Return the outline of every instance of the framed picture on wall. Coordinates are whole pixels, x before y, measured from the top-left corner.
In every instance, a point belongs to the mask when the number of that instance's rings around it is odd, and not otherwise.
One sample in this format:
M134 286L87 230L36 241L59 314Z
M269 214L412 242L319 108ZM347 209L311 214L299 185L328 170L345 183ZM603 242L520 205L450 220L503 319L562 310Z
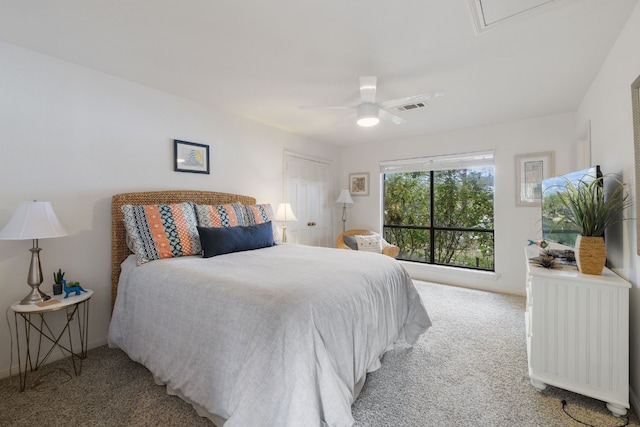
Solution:
M539 153L524 154L515 156L516 168L516 206L528 206L533 207L541 205L542 188L541 184L543 180L552 177L554 173L554 152L541 152Z
M174 140L174 171L182 172L210 174L209 151L209 146L207 145L200 144L178 140Z
M349 173L349 186L350 194L354 196L369 196L369 172L363 173Z

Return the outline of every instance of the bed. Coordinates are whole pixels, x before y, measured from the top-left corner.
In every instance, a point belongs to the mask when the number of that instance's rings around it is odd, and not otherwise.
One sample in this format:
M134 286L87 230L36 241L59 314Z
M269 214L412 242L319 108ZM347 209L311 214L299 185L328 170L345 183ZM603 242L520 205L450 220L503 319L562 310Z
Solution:
M187 202L204 205L241 204L248 207L257 203L252 197L223 193L199 191L162 191L114 195L112 202L112 316L108 340L110 347L122 349L131 359L147 367L158 383L194 406L195 410L219 426L350 426L354 421L350 410L368 373L379 368L382 355L399 342L414 343L432 323L409 276L396 260L379 254L288 244L281 244L205 258L201 255L172 257L139 264L127 245L122 205L173 204Z

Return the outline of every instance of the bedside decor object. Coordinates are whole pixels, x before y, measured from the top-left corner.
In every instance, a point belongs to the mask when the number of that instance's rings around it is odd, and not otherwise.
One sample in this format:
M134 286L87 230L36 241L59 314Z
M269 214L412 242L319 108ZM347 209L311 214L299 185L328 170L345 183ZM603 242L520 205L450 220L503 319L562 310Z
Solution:
M336 200L335 203L342 203L343 205L342 216L343 228L343 232L345 231L346 225L347 214L346 213L346 205L349 204L353 204L354 202L349 193L349 190L345 189L342 189L340 194Z
M209 151L209 146L195 143L178 140L174 140L174 171L182 172L210 174Z
M55 295L62 295L64 277L65 273L59 268L58 272L54 272L53 274L54 278L53 293Z
M298 221L294 214L291 207L290 203L281 203L278 207L275 216L274 221L283 223L282 228L282 243L287 243L286 236L286 225L287 221Z
M63 284L59 283L54 283L52 286L53 291L53 295L61 295L63 290Z
M66 280L63 280L62 282L64 289L65 295L65 299L72 293L74 293L77 297L77 295L81 295L82 292L88 292L81 287L79 282L70 282L67 284Z
M49 201L22 201L8 223L0 232L0 240L32 240L31 259L27 282L31 289L30 293L19 303L25 305L37 304L51 298L38 288L43 280L39 254L38 239L62 237L68 234L59 222Z
M369 196L369 173L367 172L365 173L353 173L349 174L349 190L351 195L360 196Z
M526 206L531 207L540 206L541 202L542 190L541 184L542 180L554 176L554 152L539 152L541 153L524 154L515 156L516 178L516 206Z
M599 176L586 180L580 180L575 184L567 179L566 188L564 192L559 193L560 200L566 209L565 213L561 215L561 219L577 228L579 233L575 245L575 256L579 272L587 274L600 275L606 262L606 248L604 242L604 234L607 227L622 220L622 214L625 208L629 206L631 202L629 195L626 191L625 184L615 178L608 176L606 181L611 184L606 200L603 186L604 176Z

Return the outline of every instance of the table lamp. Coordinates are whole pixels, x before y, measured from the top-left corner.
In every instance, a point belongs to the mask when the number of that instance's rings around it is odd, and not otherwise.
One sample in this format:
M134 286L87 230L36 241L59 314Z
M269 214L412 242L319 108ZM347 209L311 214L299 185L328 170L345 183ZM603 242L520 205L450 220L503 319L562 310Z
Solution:
M52 298L38 289L43 280L39 254L38 239L61 237L68 234L58 221L50 202L34 201L22 201L7 225L0 232L0 240L32 240L33 245L30 250L32 254L27 282L32 291L19 303L23 305L30 305L45 301Z
M342 189L340 194L336 200L335 203L343 203L342 222L343 220L343 232L345 231L346 225L347 214L346 213L346 205L349 204L353 204L354 202L350 195L349 190L347 189Z
M275 221L282 222L283 224L282 229L283 227L282 234L282 242L286 244L286 221L298 221L294 214L291 207L290 203L281 203L278 207L275 216Z

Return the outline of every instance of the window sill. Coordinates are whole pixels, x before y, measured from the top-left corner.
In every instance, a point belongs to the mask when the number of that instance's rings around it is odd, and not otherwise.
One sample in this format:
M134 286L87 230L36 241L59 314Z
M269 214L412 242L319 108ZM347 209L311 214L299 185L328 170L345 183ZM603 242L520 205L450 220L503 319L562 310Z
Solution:
M411 276L413 278L421 280L436 281L442 283L449 283L456 284L457 279L467 280L471 278L490 281L497 281L501 276L499 273L461 268L419 263L408 261L399 261Z

